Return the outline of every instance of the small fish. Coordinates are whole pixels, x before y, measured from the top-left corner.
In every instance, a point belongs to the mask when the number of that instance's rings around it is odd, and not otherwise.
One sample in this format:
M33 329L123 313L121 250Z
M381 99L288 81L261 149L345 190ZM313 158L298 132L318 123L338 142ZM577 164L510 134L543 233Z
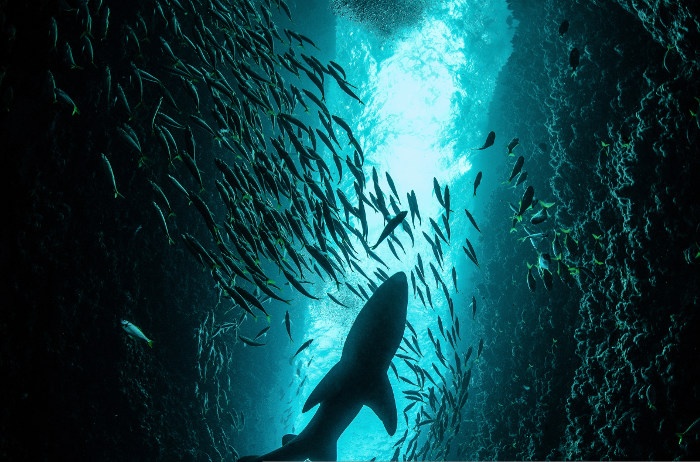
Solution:
M474 189L473 196L476 196L477 189L481 182L483 176L481 171L479 171L474 182Z
M118 190L116 184L115 176L110 162L104 153L100 153L106 170L110 177L114 193L114 198L124 197Z
M300 353L304 350L312 343L314 339L310 339L306 341L297 349L297 350L294 355L290 358L290 362Z
M475 255L469 251L466 247L463 246L463 249L465 253L476 266L479 267L479 264L477 260Z
M445 208L445 204L442 195L441 188L436 178L434 176L433 181L433 189L437 199L440 204Z
M166 195L165 194L158 184L151 180L149 180L150 183L153 189L156 193L161 199L164 202L168 212L168 216L174 216L175 214Z
M258 342L254 340L244 336L240 335L238 335L238 339L242 341L245 344L254 347L264 346L266 344L264 343Z
M121 103L124 109L129 116L130 120L131 119L132 113L131 108L122 85L119 83L117 83L117 98Z
M551 256L547 253L543 253L539 255L538 261L538 265L540 269L550 270L551 258Z
M536 280L533 274L532 275L532 270L533 266L529 264L527 264L528 268L527 279L527 284L530 291L534 293L536 289Z
M174 244L174 240L171 237L168 229L167 222L163 213L161 209L155 201L152 202L152 203L156 209L160 217L164 227L168 241L170 245Z
M473 148L473 150L483 150L488 148L494 144L496 135L494 131L490 131L482 147L478 148Z
M575 47L571 50L569 58L569 63L571 67L574 74L575 74L578 66L579 66L580 62L580 52L577 47L576 49Z
M305 296L313 299L318 300L318 298L310 294L303 286L293 275L286 271L287 270L281 269L285 277L292 286Z
M560 36L565 34L569 29L569 21L565 19L566 20L563 20L559 27L558 31Z
M386 175L387 182L392 192L400 204L400 199L398 194L396 188L395 184L392 178L388 172L385 172L385 177Z
M271 326L269 326L269 325L265 327L260 331L258 333L253 339L254 340L256 340L266 334L269 330Z
M71 116L79 115L81 114L76 104L68 94L59 88L55 86L54 92L55 98L57 98L64 102L73 108Z
M477 309L477 305L475 296L472 296L472 309L473 319L475 319Z
M515 148L519 143L519 138L516 137L512 139L507 146L508 154L507 152L508 155L512 155Z
M411 211L411 224L414 225L416 215L419 219L419 224L422 224L422 219L418 207L415 193L412 189L411 193L407 193L407 197L410 213Z
M508 180L509 183L520 173L522 168L524 164L524 158L523 156L519 156L515 163L510 176Z
M449 244L448 240L447 240L436 222L431 218L429 218L431 225L439 238L443 240L444 242Z
M549 269L545 269L541 267L539 268L540 276L542 279L545 287L549 292L552 288L553 278L552 274Z
M555 237L552 242L552 248L553 254L555 259L560 259L562 256L563 252L563 248L561 243L559 239L559 234L555 232Z
M348 308L347 305L346 305L341 302L335 297L329 293L327 293L327 294L332 301L339 305L343 307Z
M69 43L65 41L64 48L64 60L68 66L72 69L81 69L83 68L79 66L75 63L73 54L72 49Z
M534 197L534 189L531 185L526 190L520 203L520 206L516 216L520 217L530 206Z
M547 220L548 216L547 208L542 208L542 209L532 216L530 222L534 225L540 224Z
M285 327L291 342L293 343L293 341L291 333L291 322L290 318L289 313L290 312L286 311L284 321Z
M451 238L451 230L447 216L443 214L442 216L441 216L446 233L448 242Z
M450 194L449 187L447 184L444 189L443 197L444 203L444 207L446 211L446 216L449 221L449 216L452 211L451 208L451 199Z
M382 232L376 244L370 248L373 250L385 239L390 235L393 231L405 218L408 212L409 211L402 211L391 219L389 221Z
M130 335L136 338L146 341L149 347L152 347L153 341L144 335L140 328L139 328L130 322L126 320L122 320L121 323L124 330Z
M472 224L478 232L481 232L474 218L470 212L465 208L465 212L468 218Z
M54 17L51 17L49 27L49 42L51 46L50 51L56 49L58 37L58 28L57 23Z

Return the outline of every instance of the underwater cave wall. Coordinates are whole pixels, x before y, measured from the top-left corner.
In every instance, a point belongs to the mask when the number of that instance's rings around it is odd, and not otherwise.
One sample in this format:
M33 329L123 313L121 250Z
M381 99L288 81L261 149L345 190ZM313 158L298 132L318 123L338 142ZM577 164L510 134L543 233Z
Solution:
M525 148L529 177L540 199L556 201L554 215L559 233L566 234L565 259L578 288L561 289L556 286L545 300L523 301L522 322L536 327L534 316L542 323L542 305L546 303L564 325L547 362L535 362L551 335L535 327L540 336L526 358L517 359L518 347L512 351L512 371L492 372L493 395L481 413L491 422L467 453L478 458L671 458L698 455L697 437L682 432L697 418L698 409L684 404L698 401L696 345L691 333L698 329L697 296L700 280L697 267L698 207L690 189L700 170L695 144L698 134L697 63L692 38L699 32L692 2L657 5L634 2L545 2L544 6L511 0L514 18L518 20L513 55L500 75L498 97L491 107L492 125L519 138ZM524 370L549 384L534 402L528 390L507 385ZM510 344L529 345L537 338L530 329L516 328ZM515 268L522 266L522 254L501 249ZM493 330L509 325L505 315L493 321ZM508 418L494 417L500 409L509 409ZM581 60L574 64L571 52L577 48ZM567 31L558 30L564 19L570 24ZM503 281L491 281L494 293ZM506 315L515 308L500 306ZM486 246L504 247L495 241Z

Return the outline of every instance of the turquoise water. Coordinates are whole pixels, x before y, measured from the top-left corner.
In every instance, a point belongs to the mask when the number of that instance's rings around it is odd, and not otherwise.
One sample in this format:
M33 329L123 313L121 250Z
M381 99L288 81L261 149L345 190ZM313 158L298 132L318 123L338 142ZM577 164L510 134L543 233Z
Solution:
M68 0L60 2L3 2L0 27L0 140L4 150L2 182L11 192L2 227L6 318L0 325L3 391L0 452L7 460L45 460L59 454L66 460L228 460L278 449L283 434L300 432L316 410L301 414L302 404L336 361L366 295L383 277L376 272L426 273L410 290L406 336L388 372L398 403L398 430L390 438L372 411L364 410L339 441L339 459L512 460L699 459L697 333L700 329L700 229L695 187L699 173L700 107L697 2L495 1L352 0L339 15L328 9L347 0L138 0ZM390 198L387 174L395 181L399 202L389 215L408 209L406 193L414 191L423 220L409 218L375 249L385 266L366 256L385 226L376 196ZM322 111L346 120L365 155L355 160L341 119L319 126ZM327 61L339 62L362 105L340 90ZM345 169L340 176L320 134L335 132ZM364 193L368 236L357 239L359 206ZM365 184L357 194L349 164L362 165ZM433 189L452 192L449 219ZM519 186L507 180L516 164L529 175ZM133 323L153 344L122 330L123 319ZM491 131L497 135L493 147L476 152ZM431 244L450 227L450 243ZM459 247L473 244L475 265ZM472 212L481 232L466 219L463 207ZM351 205L340 204L336 188L345 192ZM295 350L313 338L310 346L292 361ZM504 147L517 137L520 143L511 154ZM520 203L534 190L532 209ZM349 307L331 302L328 293Z
M404 236L405 254L399 250L400 261L395 258L387 246L380 246L376 252L392 269L387 272L405 271L408 275L416 263L417 255L430 256L432 251L419 230L433 234L427 219L431 217L439 223L443 211L433 192L433 177L443 186L452 184L452 233L462 236L471 228L458 206L468 204L477 221L484 212L477 201L465 202L467 189L458 186L473 183L465 178L492 161L489 155L469 149L481 146L490 128L488 112L499 72L511 53L512 27L508 26L509 14L505 1L483 2L451 1L432 4L421 22L390 37L380 37L360 24L339 16L336 27L336 61L344 66L350 82L357 86L355 92L365 104L359 105L333 84L329 93L329 110L347 120L364 150L366 179L371 182L372 168L376 168L384 189L388 191L383 172L390 172L402 200L401 209L407 209L405 192L415 190L424 224L414 227L415 246ZM308 354L314 356L301 397L305 398L324 375L339 360L344 338L362 304L350 299L351 310L341 309L330 301L309 304L304 337L317 339ZM366 406L338 441L338 459L354 460L389 459L393 452L382 423ZM423 307L418 297L410 296L408 320L419 331L419 342L426 352L420 364L429 370L431 362L441 364L430 350L426 327L435 325L436 313L449 320L448 309L439 289L432 285L435 310ZM453 265L459 268L462 293L471 291L468 282L472 269L466 265L460 246L445 247L443 279L450 287L457 306L467 307L467 302L451 287L449 272ZM409 402L399 392L407 387L389 370L399 409L399 426L392 443L403 435L407 427L401 411ZM477 338L477 326L470 326L462 335L463 350ZM370 230L381 230L383 222L380 214L367 212ZM368 275L378 265L370 258L360 255L361 265ZM301 429L313 415L312 411L293 420L295 428ZM409 368L398 359L395 364L400 375L410 376ZM348 282L357 283L364 280L360 275L348 276ZM330 281L324 291L339 295ZM299 399L291 407L300 409L304 401ZM350 198L351 184L344 184ZM486 193L490 185L484 183L482 193Z

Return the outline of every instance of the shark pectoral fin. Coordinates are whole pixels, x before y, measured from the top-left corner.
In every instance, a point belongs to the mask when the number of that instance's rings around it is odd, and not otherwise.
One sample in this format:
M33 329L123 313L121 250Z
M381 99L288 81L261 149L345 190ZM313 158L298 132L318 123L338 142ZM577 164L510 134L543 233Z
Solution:
M345 380L344 374L339 362L330 369L330 370L319 383L309 396L302 409L302 414L329 397L333 396L338 392L339 392Z
M397 410L393 390L389 381L388 375L384 374L380 379L376 387L372 388L366 402L364 404L371 408L383 423L387 432L391 437L395 433L397 426Z
M295 438L296 438L297 435L295 434L285 434L282 438L282 444L283 446L287 444Z

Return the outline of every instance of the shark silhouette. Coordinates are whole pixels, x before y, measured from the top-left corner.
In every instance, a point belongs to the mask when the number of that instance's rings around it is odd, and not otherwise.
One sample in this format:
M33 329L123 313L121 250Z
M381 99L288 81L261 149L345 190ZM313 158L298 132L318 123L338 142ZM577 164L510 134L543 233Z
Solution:
M394 395L387 373L391 361L402 339L406 321L408 292L406 274L399 271L380 285L361 310L347 336L339 363L335 364L312 392L303 407L303 413L320 403L319 408L309 423L298 435L288 434L283 437L281 447L261 456L245 456L238 460L242 462L270 461L337 460L337 440L358 414L364 404L370 407L380 419L389 435L394 435L397 425L397 411Z

